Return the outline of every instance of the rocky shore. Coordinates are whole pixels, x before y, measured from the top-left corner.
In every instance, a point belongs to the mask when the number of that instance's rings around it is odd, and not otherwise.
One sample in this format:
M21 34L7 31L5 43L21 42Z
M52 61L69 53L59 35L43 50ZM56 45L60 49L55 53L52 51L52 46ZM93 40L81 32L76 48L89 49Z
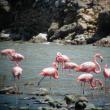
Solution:
M35 43L50 41L51 42L57 42L67 44L78 45L87 44L91 44L101 46L110 46L110 41L108 37L106 36L109 36L110 32L109 27L110 29L110 1L108 0L56 0L27 0L28 1L22 0L13 0L15 1L7 0L0 0L0 22L0 41L12 40L16 41L17 40L29 41ZM43 36L42 38L41 34L45 34L45 39ZM39 37L39 33L40 35L41 37ZM107 45L106 43L107 40Z
M57 98L55 98L55 95L58 96L58 95L60 96L61 94L53 94L49 92L46 88L38 88L35 92L29 93L28 93L26 97L22 98L21 98L18 96L24 94L23 92L16 92L14 87L6 87L0 90L0 94L14 95L18 95L16 96L20 98L17 99L19 101L21 101L19 100L24 101L22 100L27 101L25 100L30 101L33 103L31 104L40 105L40 106L35 109L34 110L109 110L110 105L108 104L106 104L102 107L95 106L95 105L91 103L88 99L88 97L79 95L71 94L67 94L63 95L62 93L62 95L63 99ZM33 109L29 107L29 105L27 102L26 106L21 106L19 107L15 106L11 106L6 103L2 103L2 106L4 106L10 109L11 110L29 110Z

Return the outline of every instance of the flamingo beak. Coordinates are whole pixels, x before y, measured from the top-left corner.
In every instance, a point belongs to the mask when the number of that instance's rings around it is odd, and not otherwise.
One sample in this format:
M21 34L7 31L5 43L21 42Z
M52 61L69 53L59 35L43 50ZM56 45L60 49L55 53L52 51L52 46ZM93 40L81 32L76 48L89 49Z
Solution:
M100 59L101 57L101 62L103 62L103 57L101 55Z

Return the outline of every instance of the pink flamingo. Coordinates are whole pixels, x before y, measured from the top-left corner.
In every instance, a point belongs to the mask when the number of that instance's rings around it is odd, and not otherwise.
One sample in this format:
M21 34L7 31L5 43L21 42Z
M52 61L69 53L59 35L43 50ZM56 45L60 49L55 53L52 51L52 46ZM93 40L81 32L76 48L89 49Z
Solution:
M22 73L23 69L19 66L17 64L14 68L13 66L12 72L14 79L18 79L19 81L21 74L22 76Z
M61 64L62 68L63 67L65 62L69 62L70 60L70 58L68 56L64 55L59 52L57 52L57 55L55 61L56 62L59 64ZM61 69L63 70L63 68Z
M5 50L1 50L0 53L2 55L11 55L17 52L13 49L3 49Z
M22 54L18 53L15 53L11 55L10 54L9 58L11 61L15 61L16 63L17 66L18 64L18 63L24 59L24 56Z
M98 82L98 83L101 87L102 88L103 88L103 84L101 80L94 78L93 75L88 73L89 74L81 74L80 77L79 75L77 79L79 83L80 81L81 83L81 87L82 85L82 81L84 84L83 89L83 93L84 95L84 91L85 83L91 84L90 85L90 87L94 88L92 89L96 88L96 82Z
M76 66L78 67L74 69L79 72L84 72L88 73L93 72L99 74L101 72L101 68L99 64L96 59L98 58L101 59L101 63L103 59L103 57L101 56L102 55L98 53L94 56L93 61L86 62L81 64L82 65Z
M109 69L107 63L104 67L104 71L103 72L105 80L105 91L106 89L106 79L110 78L110 67Z
M56 63L57 62L53 62L52 67L44 68L40 74L40 75L44 76L38 81L38 86L39 86L42 80L46 77L51 77L49 78L53 77L54 79L58 79L59 77L58 71L58 67Z
M16 79L19 80L21 75L22 75L22 72L23 70L20 66L16 65L16 66L12 68L12 74L14 78L15 85L16 93L17 94L17 92L19 92L19 87L17 87L16 80ZM16 107L18 104L18 99L17 95L16 96Z
M70 69L68 70L72 69L72 70L76 68L78 65L76 63L70 62L65 62L64 65L63 69Z

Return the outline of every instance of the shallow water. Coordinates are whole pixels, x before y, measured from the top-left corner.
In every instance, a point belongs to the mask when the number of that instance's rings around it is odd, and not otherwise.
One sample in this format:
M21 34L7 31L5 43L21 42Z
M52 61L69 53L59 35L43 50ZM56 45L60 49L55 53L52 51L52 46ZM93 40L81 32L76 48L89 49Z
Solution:
M31 82L35 84L37 84L38 80L42 77L39 74L43 68L51 66L51 65L55 58L56 54L56 53L60 51L61 53L65 54L70 57L71 60L76 63L79 64L83 62L92 60L94 54L97 53L97 52L102 54L104 58L104 60L101 64L102 68L103 71L104 64L106 64L107 63L110 67L110 48L104 47L97 47L90 45L73 46L71 45L61 45L52 43L46 44L35 44L26 42L22 43L8 42L0 42L0 50L7 48L12 48L14 49L25 56L25 60L23 62L22 60L21 67L23 68L23 72L22 77L20 81L17 81L17 85L19 86L21 92L22 90L24 94L19 96L19 98L23 98L26 97L25 93L33 92L36 90L36 86L23 86L23 84L30 81ZM73 75L73 77L68 76L69 71L65 71L63 74L60 69L59 72L60 75L59 79L57 81L53 79L50 82L49 78L45 78L45 80L41 83L41 87L47 88L49 90L50 86L52 91L52 92L58 94L81 94L80 84L78 84L76 80L77 76L81 74L82 73L76 73L75 71L71 71L71 72ZM4 86L12 86L14 81L11 73L12 69L13 65L14 66L13 62L9 61L7 58L7 57L0 56L0 88L2 88ZM90 90L87 86L86 89L85 93L86 95L91 96L91 94L95 96L95 95L98 97L90 98L89 98L91 102L92 102L96 105L102 105L105 103L110 103L110 98L107 99L104 95L103 92L103 90L95 90L97 91ZM10 104L11 105L15 105L15 98L17 98L13 95L0 95L0 110L4 110L6 109L2 107L2 103L4 103L5 102ZM102 73L97 75L95 74L94 73L94 77L100 78L100 79L104 80L103 75ZM29 102L21 101L20 100L19 106L20 106L25 104ZM100 93L102 97L100 98ZM107 81L110 82L110 80Z

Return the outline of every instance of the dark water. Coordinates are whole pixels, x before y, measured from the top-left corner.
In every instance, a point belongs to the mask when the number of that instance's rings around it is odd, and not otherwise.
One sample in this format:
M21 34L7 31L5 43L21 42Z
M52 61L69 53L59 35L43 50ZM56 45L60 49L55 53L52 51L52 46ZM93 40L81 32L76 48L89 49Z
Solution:
M36 84L39 79L41 77L39 74L43 68L51 66L51 64L54 60L57 52L61 51L60 52L69 56L72 61L77 63L78 64L82 63L83 62L92 60L94 54L97 53L97 52L102 54L104 58L104 60L101 65L103 71L104 64L106 64L106 62L109 66L110 68L110 48L100 47L95 47L91 45L76 46L66 45L61 45L52 43L48 44L36 44L30 43L24 42L26 43L5 42L0 42L0 50L7 48L12 48L14 49L25 56L25 60L23 62L22 60L21 67L23 68L23 72L22 77L20 81L17 81L17 85L19 86L21 92L22 90L24 94L18 97L20 99L21 99L27 96L25 94L28 93L36 91L36 86L24 86L24 83L29 82ZM44 87L48 89L48 91L51 86L51 89L54 93L59 94L81 94L80 86L81 85L77 83L76 79L79 74L80 76L80 73L75 73L77 72L73 71L70 72L74 74L72 78L68 76L69 71L65 71L63 74L59 69L60 76L58 80L57 81L53 79L50 82L49 78L45 78L44 82L41 83L41 87ZM13 78L11 72L14 65L13 62L9 61L6 57L0 57L0 88L2 88L4 86L13 86ZM105 96L104 95L104 91L102 90L95 90L97 91L90 90L87 86L86 89L85 94L88 95L90 101L94 103L96 105L102 106L106 103L110 103L110 98L109 93L107 97ZM0 110L5 110L6 106L5 109L2 105L4 102L9 104L10 105L15 105L15 99L16 99L15 95L0 95ZM21 100L23 101L19 101L19 106L25 105L27 103L32 103L30 102L25 101ZM102 73L98 75L94 74L94 78L95 77L102 79L104 81L103 75ZM91 98L91 94L95 96ZM108 83L110 83L110 81L108 78ZM32 108L35 107L33 104Z

